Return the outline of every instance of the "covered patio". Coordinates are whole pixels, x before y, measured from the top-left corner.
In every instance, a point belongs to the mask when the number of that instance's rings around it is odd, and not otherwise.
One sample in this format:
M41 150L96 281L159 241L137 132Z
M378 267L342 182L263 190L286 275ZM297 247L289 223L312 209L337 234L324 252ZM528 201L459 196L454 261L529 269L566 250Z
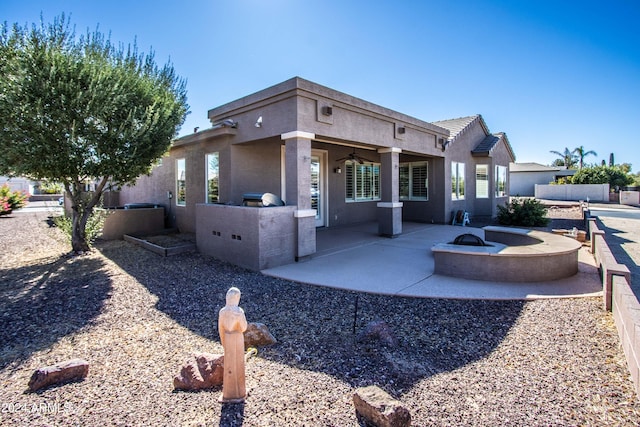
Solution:
M368 222L359 225L321 229L316 232L316 253L305 261L262 270L263 274L297 282L373 293L413 297L469 299L516 299L529 300L534 299L600 296L602 292L602 287L592 255L583 247L579 252L579 272L570 278L547 282L522 283L518 282L491 282L462 279L434 274L434 258L430 248L436 244L450 242L457 236L464 233L472 233L484 238L483 228L403 222L403 234L393 239L378 236L378 222Z

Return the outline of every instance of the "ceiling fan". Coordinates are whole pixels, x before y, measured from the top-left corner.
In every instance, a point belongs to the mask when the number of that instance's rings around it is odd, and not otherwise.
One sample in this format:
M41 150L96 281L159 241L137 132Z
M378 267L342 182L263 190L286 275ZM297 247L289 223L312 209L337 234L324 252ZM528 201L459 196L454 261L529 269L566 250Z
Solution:
M338 159L337 160L338 164L349 160L359 162L357 163L362 164L366 162L369 163L374 163L373 161L357 155L354 148L353 152L348 155L348 156Z

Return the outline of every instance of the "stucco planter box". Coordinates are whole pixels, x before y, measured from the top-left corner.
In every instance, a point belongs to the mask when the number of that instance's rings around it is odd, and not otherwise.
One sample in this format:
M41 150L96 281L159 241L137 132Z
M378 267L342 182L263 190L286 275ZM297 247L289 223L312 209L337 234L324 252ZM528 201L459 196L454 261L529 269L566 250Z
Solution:
M103 227L102 238L106 240L110 240L123 239L124 234L133 235L149 235L164 229L164 207L158 207L156 208L126 209L108 209L108 214Z

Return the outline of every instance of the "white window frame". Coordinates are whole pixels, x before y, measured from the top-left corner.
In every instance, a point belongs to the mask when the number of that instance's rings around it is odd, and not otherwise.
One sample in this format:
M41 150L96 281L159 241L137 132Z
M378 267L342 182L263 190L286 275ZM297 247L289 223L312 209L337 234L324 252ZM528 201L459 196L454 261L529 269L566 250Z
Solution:
M507 172L508 168L506 166L496 165L495 170L495 197L507 197L507 177L508 173Z
M481 199L485 199L489 198L490 192L489 186L490 180L490 168L488 164L476 164L476 172L475 176L476 180L476 198ZM483 172L479 169L484 169L485 171ZM480 192L482 188L485 192Z
M464 200L466 192L465 185L466 185L465 178L465 163L459 162L451 162L451 194L452 200Z
M177 158L176 161L176 206L186 206L186 158Z
M377 201L381 200L380 191L380 163L372 163L368 162L360 164L361 163L349 160L345 162L345 202L356 202ZM365 192L370 193L365 196Z
M399 181L400 189L399 194L401 200L429 201L429 165L427 161L420 162L400 163ZM422 183L422 177L417 177L418 173L413 171L420 168L426 168L424 176L424 183ZM424 190L425 195L416 195L415 190L417 186L422 186L419 188ZM406 183L404 183L406 187L406 191L403 192L403 169L406 169ZM418 179L421 182L417 182Z
M206 172L205 181L205 203L210 204L214 203L218 203L220 199L220 190L219 157L219 152L213 152L205 154L205 168ZM212 194L209 187L210 181L213 179L217 179L217 192L215 195L215 200L212 199ZM212 167L211 161L216 158L215 167Z

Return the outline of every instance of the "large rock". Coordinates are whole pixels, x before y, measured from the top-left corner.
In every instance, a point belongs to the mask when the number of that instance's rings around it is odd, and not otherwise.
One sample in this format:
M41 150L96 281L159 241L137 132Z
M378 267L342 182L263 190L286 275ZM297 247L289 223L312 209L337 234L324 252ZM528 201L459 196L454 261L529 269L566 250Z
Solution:
M87 361L80 359L73 359L53 365L37 369L33 374L28 384L29 390L33 392L51 385L82 380L88 375L89 365Z
M261 323L253 322L248 324L246 331L244 333L244 341L245 349L252 347L261 347L271 345L277 343L277 341L272 335L266 325Z
M372 321L368 323L363 331L358 335L357 340L358 342L367 343L365 342L374 343L379 343L385 346L394 347L398 344L398 340L393 332L386 322L379 320L375 321Z
M223 382L223 369L224 355L205 353L195 353L190 360L186 361L180 371L179 375L175 376L173 381L175 389L180 390L193 391L212 388L221 386Z
M377 386L370 386L356 389L353 399L355 409L357 414L369 424L378 427L407 427L411 425L411 416L409 411L399 401L394 399L388 394Z

